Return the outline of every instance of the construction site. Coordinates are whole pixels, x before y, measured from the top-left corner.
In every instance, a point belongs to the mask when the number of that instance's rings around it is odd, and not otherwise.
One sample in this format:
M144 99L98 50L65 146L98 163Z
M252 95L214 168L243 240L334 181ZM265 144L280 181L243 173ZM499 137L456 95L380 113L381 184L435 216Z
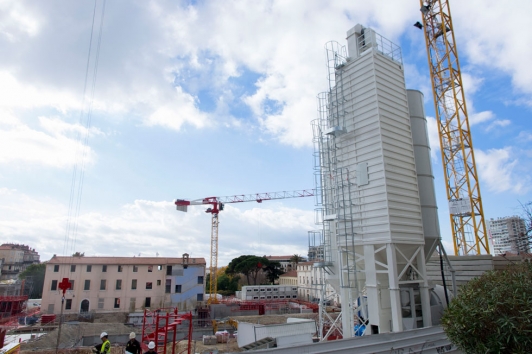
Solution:
M210 287L204 291L209 296L192 308L165 307L145 309L143 313L97 314L93 316L47 314L46 307L30 310L23 305L27 298L2 299L2 307L11 311L3 325L3 336L25 334L29 338L12 346L22 353L91 353L94 346L100 343L100 332L107 332L112 346L111 353L122 353L132 331L146 351L150 342L155 342L156 353L231 353L255 350L266 353L460 353L447 337L439 324L443 312L462 284L488 270L502 268L506 261L491 256L484 218L463 89L448 0L431 0L420 3L422 20L415 25L424 32L437 117L455 254L447 255L441 241L436 199L434 182L423 94L415 88L407 89L401 48L370 28L358 24L347 31L347 44L331 41L325 44L328 85L317 97L317 117L311 122L314 150L314 190L203 198L195 200L176 199L175 205L181 213L191 207L206 206L211 218L211 231L209 267ZM305 301L285 294L279 285L243 290L233 297L217 297L218 241L218 218L226 203L257 202L298 197L315 197L315 216L317 228L308 232L309 249L318 250L312 269L312 288L318 301ZM20 317L39 318L37 323L20 325ZM0 353L16 352L2 349Z

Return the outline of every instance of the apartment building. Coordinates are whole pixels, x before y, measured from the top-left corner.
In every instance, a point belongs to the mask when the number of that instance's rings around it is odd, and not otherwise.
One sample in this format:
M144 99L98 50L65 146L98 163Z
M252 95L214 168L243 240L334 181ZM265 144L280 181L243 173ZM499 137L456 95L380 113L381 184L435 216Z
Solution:
M339 304L339 300L333 288L330 284L322 284L322 276L323 268L319 267L314 267L314 261L298 263L297 268L297 275L298 297L303 300L310 301L318 301L321 297L322 287L325 286L325 299L328 304Z
M5 280L18 279L19 273L25 270L29 265L33 264L40 263L40 256L35 250L26 245L9 243L5 243L0 246L0 259L2 259L0 280Z
M180 310L192 310L198 303L204 301L205 285L205 273L206 263L204 258L189 258L187 253L181 258L147 257L67 257L55 256L47 262L45 276L41 309L47 313L59 314L61 310L61 300L62 296L61 283L63 278L68 278L71 287L66 291L63 313L67 314L91 312L103 313L107 312L130 312L167 307L176 307Z
M278 281L279 285L296 285L297 287L297 279L298 281L297 275L297 271L295 270L291 270L287 272L279 276L279 277Z
M501 255L507 253L517 254L530 253L530 240L528 239L525 220L523 218L516 216L512 216L510 217L506 217L494 219L490 219L488 223L489 231L492 242L494 255Z

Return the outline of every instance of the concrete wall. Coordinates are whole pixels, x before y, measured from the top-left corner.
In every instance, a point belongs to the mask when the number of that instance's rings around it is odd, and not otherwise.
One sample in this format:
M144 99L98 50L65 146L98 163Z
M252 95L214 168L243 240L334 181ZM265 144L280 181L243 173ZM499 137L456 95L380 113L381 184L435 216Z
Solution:
M477 256L448 256L452 266L455 271L456 283L458 288L474 278L480 277L484 272L492 270L502 270L508 265L514 263L521 262L524 258L517 256L510 256L506 257L487 255L479 255ZM436 255L431 257L427 265L427 276L431 284L443 285L441 274L439 256ZM451 274L444 258L445 281L447 286L451 289Z

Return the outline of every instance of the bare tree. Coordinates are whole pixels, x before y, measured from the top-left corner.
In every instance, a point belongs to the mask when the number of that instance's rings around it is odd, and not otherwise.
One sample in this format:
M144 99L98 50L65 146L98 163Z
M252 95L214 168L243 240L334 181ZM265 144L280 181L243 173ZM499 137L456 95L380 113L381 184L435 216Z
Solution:
M523 218L525 222L525 232L520 233L518 241L522 246L523 244L523 249L526 249L529 254L531 250L532 240L532 203L530 201L524 204L520 202L523 212Z

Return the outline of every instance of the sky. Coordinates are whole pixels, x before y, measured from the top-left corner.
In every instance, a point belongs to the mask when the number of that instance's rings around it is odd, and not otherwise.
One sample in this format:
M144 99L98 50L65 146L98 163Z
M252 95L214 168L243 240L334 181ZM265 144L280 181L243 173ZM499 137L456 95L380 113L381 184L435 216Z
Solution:
M401 46L407 87L424 93L442 238L449 253L453 253L449 218L423 32L412 26L421 19L418 0L342 1L317 0L151 1L138 0L86 1L51 0L46 1L0 0L0 234L0 242L22 243L36 249L44 262L53 256L83 252L89 256L117 256L204 257L209 264L211 221L203 206L190 207L187 213L176 211L173 200L308 189L315 187L311 121L317 118L317 95L328 87L324 44L333 39L346 46L346 32L359 22ZM532 125L529 118L532 108L532 30L532 1L514 0L511 6L496 0L450 0L454 29L461 66L485 219L522 214L521 203L532 201ZM314 197L226 205L219 217L219 267L241 255L307 255L310 230L316 230Z

